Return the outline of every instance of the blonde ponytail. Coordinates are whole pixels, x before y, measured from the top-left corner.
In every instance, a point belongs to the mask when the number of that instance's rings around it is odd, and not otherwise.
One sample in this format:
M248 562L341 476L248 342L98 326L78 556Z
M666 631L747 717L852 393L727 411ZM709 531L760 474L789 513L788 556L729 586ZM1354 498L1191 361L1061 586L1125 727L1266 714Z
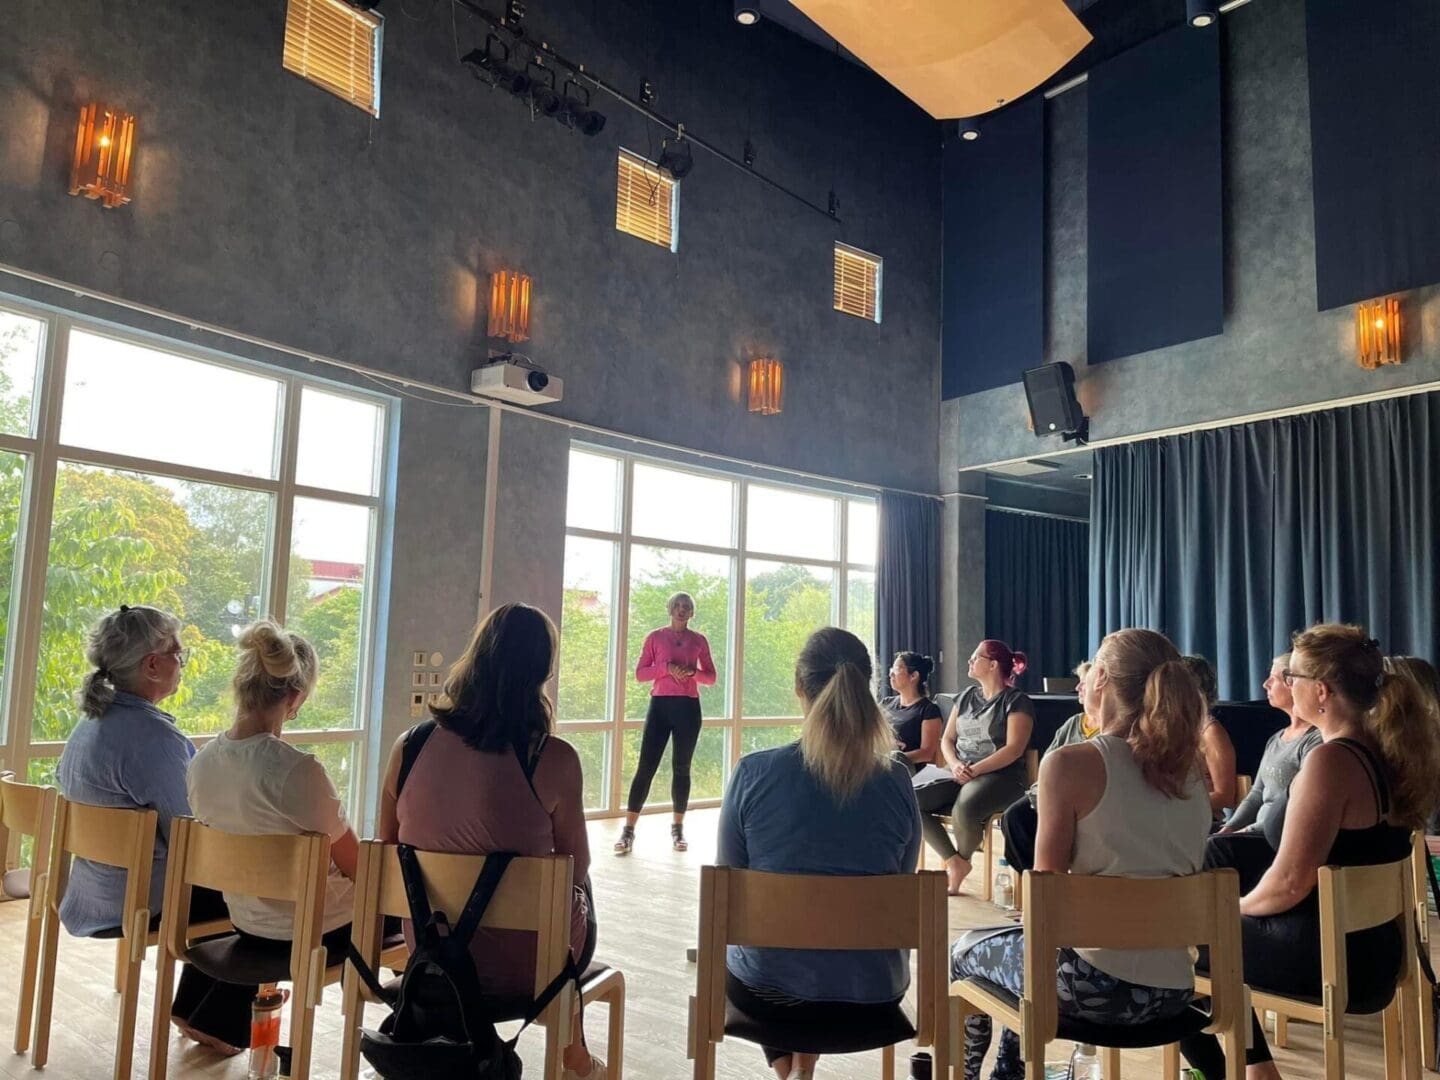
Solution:
M1128 628L1107 635L1096 654L1095 665L1105 671L1107 691L1113 695L1119 714L1130 722L1129 744L1148 785L1172 798L1181 798L1198 769L1200 727L1205 711L1204 698L1194 676L1174 646L1164 635L1149 629Z
M1440 776L1440 730L1435 721L1433 707L1415 682L1395 673L1381 676L1376 703L1366 715L1366 724L1378 743L1383 758L1391 770L1391 818L1413 828L1422 828L1440 801L1437 780Z
M314 649L306 639L267 619L246 626L237 640L240 654L232 684L237 704L242 711L254 712L274 707L293 693L311 691L318 675L318 663Z
M799 744L806 768L841 802L849 800L882 767L892 741L886 722L870 690L872 668L867 650L855 635L831 626L812 634L797 661L796 683L807 704Z

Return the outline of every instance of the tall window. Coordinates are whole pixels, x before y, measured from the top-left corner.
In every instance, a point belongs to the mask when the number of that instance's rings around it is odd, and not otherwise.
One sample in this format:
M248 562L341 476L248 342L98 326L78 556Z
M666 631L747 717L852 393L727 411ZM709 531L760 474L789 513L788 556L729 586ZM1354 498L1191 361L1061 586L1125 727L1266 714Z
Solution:
M744 753L789 741L798 735L799 706L794 694L794 660L809 633L825 625L849 626L873 651L876 506L874 499L765 483L575 444L571 447L558 704L562 734L578 747L585 765L587 809L616 813L636 764L650 688L634 681L634 668L646 633L668 621L666 602L677 591L689 592L697 604L692 627L707 636L720 677L700 692L705 724L693 765L692 803L718 800L732 764ZM665 803L669 796L668 755L652 788L652 803Z
M80 717L74 698L87 670L85 636L98 617L122 604L152 604L179 615L190 656L178 693L161 704L200 742L228 726L234 713L228 686L236 664L235 639L243 625L266 614L311 640L321 662L319 683L285 737L319 756L353 810L368 712L374 585L387 408L383 399L243 365L204 359L63 319L0 311L0 576L7 762L34 779L52 778L58 756Z

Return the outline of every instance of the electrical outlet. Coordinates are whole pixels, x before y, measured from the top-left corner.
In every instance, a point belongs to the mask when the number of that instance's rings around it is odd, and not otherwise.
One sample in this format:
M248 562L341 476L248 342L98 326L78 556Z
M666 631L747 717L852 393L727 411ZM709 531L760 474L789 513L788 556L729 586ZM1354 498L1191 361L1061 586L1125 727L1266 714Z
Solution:
M422 651L414 651L412 658L412 665L418 668L426 666L427 654Z
M410 714L412 718L418 718L423 715L425 698L423 694L417 693L411 695Z
M426 683L426 673L422 671L414 671L412 674L412 686L417 687L423 687Z
M440 687L443 685L442 678L442 674L439 672L432 672L429 676L429 685L433 687Z

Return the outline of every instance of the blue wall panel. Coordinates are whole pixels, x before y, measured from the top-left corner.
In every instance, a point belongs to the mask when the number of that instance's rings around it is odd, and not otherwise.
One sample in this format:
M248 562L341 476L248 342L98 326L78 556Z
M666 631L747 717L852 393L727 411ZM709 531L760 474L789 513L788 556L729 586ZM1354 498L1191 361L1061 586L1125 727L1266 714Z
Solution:
M1201 30L1182 25L1096 68L1088 82L1088 363L1092 364L1222 333L1224 320L1221 90L1218 28Z
M1433 0L1309 0L1306 12L1310 94L1318 309L1323 310L1440 281L1440 4Z
M953 137L945 146L943 166L943 269L942 398L948 399L1020 381L1023 371L1043 364L1044 303L1043 290L1045 209L1044 170L1044 100L1038 95L983 120L982 137L971 143Z

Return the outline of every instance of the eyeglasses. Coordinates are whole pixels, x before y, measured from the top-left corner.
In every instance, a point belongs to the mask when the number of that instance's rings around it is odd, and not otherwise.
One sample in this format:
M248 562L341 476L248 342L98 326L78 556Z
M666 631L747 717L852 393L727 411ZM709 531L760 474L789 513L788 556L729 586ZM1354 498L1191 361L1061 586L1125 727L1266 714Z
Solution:
M1293 687L1296 679L1303 679L1315 681L1322 681L1317 677L1283 668L1280 674L1282 680L1287 687Z
M187 664L191 654L191 650L186 647L179 647L156 655L167 656L175 660L180 667L184 668Z

